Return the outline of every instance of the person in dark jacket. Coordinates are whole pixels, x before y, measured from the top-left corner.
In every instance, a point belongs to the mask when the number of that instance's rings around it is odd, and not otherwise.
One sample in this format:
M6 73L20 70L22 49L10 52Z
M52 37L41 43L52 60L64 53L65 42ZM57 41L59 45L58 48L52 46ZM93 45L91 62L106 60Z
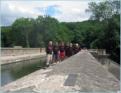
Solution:
M74 54L78 53L80 50L79 44L77 43L76 43L73 48Z
M65 47L65 56L68 57L70 56L69 49L69 42L68 42Z
M74 42L72 47L73 49L73 54L76 54L75 50L76 48L76 44Z
M69 45L69 57L73 55L73 44L71 42Z
M46 48L46 53L47 57L46 64L47 66L51 65L49 64L52 63L53 50L52 40L51 42L50 40Z
M78 43L76 43L76 49L75 50L77 54L80 50L80 47Z
M59 47L58 42L56 42L53 48L53 61L57 63L59 60Z

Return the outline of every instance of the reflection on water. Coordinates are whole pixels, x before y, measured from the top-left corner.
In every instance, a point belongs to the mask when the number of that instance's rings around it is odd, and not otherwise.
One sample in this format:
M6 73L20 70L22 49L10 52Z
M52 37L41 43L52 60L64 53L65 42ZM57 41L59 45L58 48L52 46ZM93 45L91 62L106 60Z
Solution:
M22 77L35 71L39 69L40 69L45 66L45 58L40 58L42 59L37 59L29 60L21 62L13 63L5 65L2 65L1 68L1 86L2 86L15 80Z

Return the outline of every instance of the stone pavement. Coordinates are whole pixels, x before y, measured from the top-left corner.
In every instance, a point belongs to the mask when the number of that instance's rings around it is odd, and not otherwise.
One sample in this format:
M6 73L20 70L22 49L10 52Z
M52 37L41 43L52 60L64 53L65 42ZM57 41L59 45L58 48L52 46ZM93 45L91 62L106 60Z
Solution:
M103 68L101 64L86 50L82 50L82 51L75 55L71 57L66 59L62 62L52 66L46 69L42 69L28 75L4 86L0 88L4 91L7 91L7 93L13 93L17 91L21 91L23 93L29 89L29 93L30 91L33 93L67 93L65 92L70 93L89 92L94 92L117 93L118 90L120 89L119 80L110 73L109 73L107 69Z

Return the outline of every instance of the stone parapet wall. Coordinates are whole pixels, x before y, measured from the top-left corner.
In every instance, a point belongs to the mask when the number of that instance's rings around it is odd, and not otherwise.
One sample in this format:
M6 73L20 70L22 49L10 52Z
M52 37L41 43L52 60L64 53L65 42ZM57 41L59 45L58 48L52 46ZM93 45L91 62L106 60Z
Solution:
M20 55L33 54L37 54L43 52L45 52L45 48L1 48L1 56L16 56Z
M88 51L93 53L93 52L98 54L101 55L105 55L106 54L106 50L104 49L88 49Z

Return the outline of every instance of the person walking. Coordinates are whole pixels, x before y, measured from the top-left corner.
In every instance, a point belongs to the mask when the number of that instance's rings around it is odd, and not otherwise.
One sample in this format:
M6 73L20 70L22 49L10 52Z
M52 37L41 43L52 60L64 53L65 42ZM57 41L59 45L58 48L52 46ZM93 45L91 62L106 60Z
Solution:
M49 41L49 42L46 48L46 56L47 54L46 64L47 66L51 65L49 64L52 63L53 52L53 48L52 41Z

